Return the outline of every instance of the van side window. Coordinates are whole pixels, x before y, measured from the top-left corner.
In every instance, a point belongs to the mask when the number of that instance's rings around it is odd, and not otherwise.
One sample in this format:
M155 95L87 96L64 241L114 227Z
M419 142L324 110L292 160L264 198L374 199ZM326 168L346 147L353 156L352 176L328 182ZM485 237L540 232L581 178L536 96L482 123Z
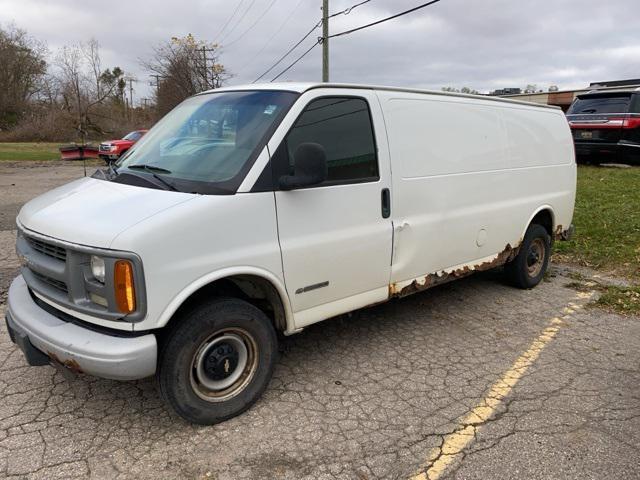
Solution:
M324 184L376 181L379 177L376 151L371 118L367 102L361 98L343 97L323 97L309 103L286 137L286 153L290 170L294 162L293 154L301 143L310 142L317 143L323 146L327 154L328 178Z

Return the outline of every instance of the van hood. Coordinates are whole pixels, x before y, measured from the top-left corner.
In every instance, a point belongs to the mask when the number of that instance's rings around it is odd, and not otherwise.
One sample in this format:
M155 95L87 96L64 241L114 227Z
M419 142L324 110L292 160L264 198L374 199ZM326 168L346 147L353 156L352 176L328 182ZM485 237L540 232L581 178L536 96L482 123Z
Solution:
M73 243L102 248L109 248L115 238L122 232L140 222L172 207L197 197L198 195L147 188L121 184L90 178L83 178L52 190L30 201L22 207L17 219L18 223L27 229L48 236Z

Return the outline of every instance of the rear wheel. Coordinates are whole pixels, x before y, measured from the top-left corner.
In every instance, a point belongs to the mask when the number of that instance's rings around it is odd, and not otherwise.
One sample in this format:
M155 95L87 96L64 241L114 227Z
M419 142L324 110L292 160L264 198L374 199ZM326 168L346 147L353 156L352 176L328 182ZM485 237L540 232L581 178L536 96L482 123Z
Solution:
M199 306L177 319L177 326L170 332L163 345L160 357L157 378L161 394L169 406L184 419L197 424L214 424L225 420L241 413L255 403L267 386L272 374L277 354L277 337L271 321L258 309L245 301L229 298L215 300Z
M539 284L544 276L548 266L551 250L551 239L549 234L543 226L538 224L531 224L526 233L518 254L514 259L505 266L505 272L513 285L525 289L532 288Z

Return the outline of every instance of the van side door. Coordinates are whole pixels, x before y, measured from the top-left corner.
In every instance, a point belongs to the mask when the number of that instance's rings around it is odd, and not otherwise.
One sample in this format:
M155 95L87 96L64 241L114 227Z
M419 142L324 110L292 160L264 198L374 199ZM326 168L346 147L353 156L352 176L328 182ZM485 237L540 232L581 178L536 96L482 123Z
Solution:
M393 291L399 293L415 280L421 285L434 282L446 272L471 268L493 260L500 253L515 245L513 236L514 214L519 198L508 197L508 192L519 188L510 182L508 143L500 112L501 105L483 100L450 96L404 92L382 91L378 93L383 109L393 166L395 239L391 281Z
M390 165L380 106L374 93L366 90L316 89L303 94L296 104L299 111L289 112L296 118L288 125L286 134L277 145L270 144L279 233L285 281L298 328L388 298L392 241L392 226L390 216ZM313 186L286 191L279 188L279 177L293 173L294 153L299 145L308 142L320 144L326 153L328 170L327 180Z

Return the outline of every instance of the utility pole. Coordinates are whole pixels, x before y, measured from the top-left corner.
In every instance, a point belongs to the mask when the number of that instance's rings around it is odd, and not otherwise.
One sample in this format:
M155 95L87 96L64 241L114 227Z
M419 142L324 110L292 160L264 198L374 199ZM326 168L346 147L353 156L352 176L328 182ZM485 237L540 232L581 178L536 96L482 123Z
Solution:
M210 88L209 83L209 76L207 66L207 50L206 46L203 46L201 50L202 51L203 61L203 67L202 72L205 86L205 90L209 89Z
M151 75L150 76L150 77L155 79L155 83L150 82L149 85L151 86L155 86L156 90L156 95L157 95L159 88L159 82L161 77L162 79L161 75L155 74Z
M217 64L216 48L211 48L204 45L196 49L197 52L201 52L202 57L197 53L194 54L194 66L199 77L202 77L202 85L199 86L204 90L207 90L217 88L215 74L215 69Z
M329 0L323 0L322 13L322 31L323 29L322 37L322 82L329 82L329 27L328 23L329 17L329 5L328 7Z
M127 76L123 78L128 83L129 95L127 109L129 114L129 118L132 118L132 112L134 107L133 98L133 82L136 81L137 83L137 79L131 76ZM126 93L125 96L125 100L127 100L126 97Z
M133 107L133 88L132 83L134 79L133 78L129 78L129 89L130 99L129 97L130 106Z

